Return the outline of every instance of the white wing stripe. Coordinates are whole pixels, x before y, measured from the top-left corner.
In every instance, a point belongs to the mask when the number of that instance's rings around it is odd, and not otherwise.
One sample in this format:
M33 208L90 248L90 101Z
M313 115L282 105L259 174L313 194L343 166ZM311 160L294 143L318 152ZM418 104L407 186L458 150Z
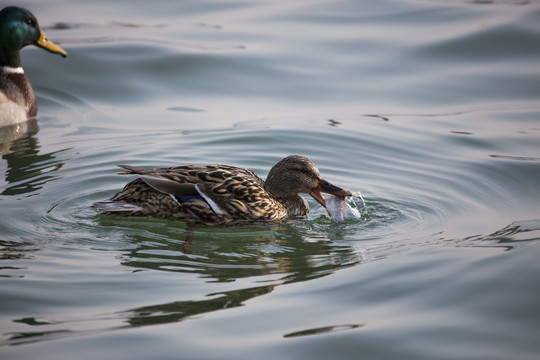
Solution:
M215 202L200 190L198 184L195 184L195 187L200 196L204 198L205 200L216 214L223 214L224 212Z

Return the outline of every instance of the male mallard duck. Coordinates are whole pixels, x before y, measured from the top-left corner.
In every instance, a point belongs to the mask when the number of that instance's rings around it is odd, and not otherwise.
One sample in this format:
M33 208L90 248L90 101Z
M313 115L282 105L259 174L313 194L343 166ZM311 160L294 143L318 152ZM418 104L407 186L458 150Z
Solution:
M24 47L32 44L66 57L67 53L61 48L48 40L40 29L36 18L28 10L18 7L11 6L3 8L0 12L0 126L15 124L33 117L37 116L37 106L33 90L22 68L20 58L20 50Z
M349 191L333 185L322 178L316 165L307 157L296 155L290 155L273 166L265 181L253 172L249 170L232 166L216 164L212 165L191 165L154 169L145 169L124 165L118 165L127 170L118 174L138 174L139 178L129 183L111 199L93 204L102 213L124 215L138 215L177 219L182 221L212 224L226 224L262 221L275 222L291 217L304 215L309 212L309 205L299 193L308 193L324 207L326 202L320 192L341 196L351 196Z

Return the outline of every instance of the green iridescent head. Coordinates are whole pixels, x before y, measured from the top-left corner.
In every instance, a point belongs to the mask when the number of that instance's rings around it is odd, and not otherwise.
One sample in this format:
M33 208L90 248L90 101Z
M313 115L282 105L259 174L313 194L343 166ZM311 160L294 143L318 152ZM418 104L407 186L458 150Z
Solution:
M37 20L31 12L25 9L18 7L11 6L3 8L0 12L0 66L21 67L20 54L20 50L27 45L36 45L49 51L66 57L67 53L61 48L47 39L40 28Z

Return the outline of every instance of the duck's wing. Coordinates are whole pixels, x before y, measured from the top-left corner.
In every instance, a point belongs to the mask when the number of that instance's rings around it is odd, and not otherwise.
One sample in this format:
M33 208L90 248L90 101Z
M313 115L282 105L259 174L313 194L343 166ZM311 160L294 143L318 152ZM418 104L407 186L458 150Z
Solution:
M244 178L237 176L225 179L222 183L217 184L213 183L201 183L196 186L197 190L217 214L229 216L240 221L277 221L287 217L287 212L283 205L276 200L271 194L267 192L263 185L254 179Z
M265 183L260 177L250 170L227 165L215 164L210 165L188 165L162 168L148 169L127 165L117 165L125 170L117 173L123 175L130 174L161 176L179 183L192 183L194 184L202 182L220 183L226 179L232 177L237 176L252 180L262 185Z
M121 174L139 174L141 179L148 185L158 191L170 195L182 203L183 207L187 210L191 203L200 207L196 201L182 202L188 197L198 196L207 203L213 212L220 217L222 222L263 221L274 221L286 217L287 211L264 187L264 181L257 175L250 170L224 165L192 165L155 169L145 169L124 165L120 166L128 171ZM203 211L197 207L188 210L193 213Z
M140 175L140 178L147 184L156 190L168 194L176 196L190 196L199 195L196 189L196 184L192 183L175 181L174 179L171 179L164 176L152 174L146 174L144 175Z

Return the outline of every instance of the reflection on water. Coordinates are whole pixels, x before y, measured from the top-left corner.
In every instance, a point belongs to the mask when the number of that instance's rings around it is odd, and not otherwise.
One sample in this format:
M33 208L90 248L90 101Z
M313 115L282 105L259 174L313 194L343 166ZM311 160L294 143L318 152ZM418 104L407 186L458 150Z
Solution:
M22 136L11 139L0 145L3 150L2 156L7 168L2 172L6 174L4 180L8 185L4 186L0 195L10 196L24 194L33 192L42 188L44 184L56 178L52 173L64 166L64 162L56 159L56 155L59 151L48 153L40 153L39 139L35 133L38 129L35 119L28 122L28 126L36 131L25 132ZM13 126L0 128L0 133L3 134L13 130Z
M501 247L511 250L515 248L521 242L540 241L540 219L529 220L517 221L503 228L488 235L481 235L471 236L461 240L453 240L456 242L464 245L465 246L478 246Z
M5 260L3 261L26 259L32 259L32 254L38 250L37 244L31 242L13 241L6 241L0 239L0 261ZM24 267L8 266L0 266L0 271L9 270L21 270L25 269ZM7 278L16 277L24 277L23 275L1 274L0 273L0 277L9 277Z
M164 304L155 305L128 310L118 315L127 317L128 324L132 327L136 327L177 322L190 317L220 310L232 308L244 305L245 301L259 296L268 294L274 289L275 285L257 287L207 295L211 299L205 300L180 301Z
M397 243L379 244L375 242L359 247L355 242L347 241L339 245L331 241L309 241L301 227L294 224L265 227L232 227L216 233L204 227L194 230L195 241L190 251L184 253L182 236L184 229L176 227L172 222L151 219L149 226L119 218L120 226L126 226L127 239L134 247L124 251L120 259L122 265L133 269L133 274L148 270L197 274L208 283L233 283L241 279L262 279L246 287L238 286L233 290L206 293L202 299L181 300L136 307L109 313L92 314L87 317L64 318L60 317L50 318L28 317L11 319L15 323L20 323L40 330L4 333L6 343L14 345L31 343L91 333L180 322L213 312L243 306L247 301L272 292L277 286L315 279L330 274L339 269L375 259L378 253L384 253L385 257L397 255L410 250ZM540 240L540 220L519 221L487 236L477 236L461 240L452 240L452 246L486 246L496 248L501 244L508 249L512 249L515 242ZM343 324L295 331L282 336L290 338L351 330L365 325L363 324ZM437 242L416 243L416 249L435 246ZM103 226L110 226L111 222L104 221ZM147 235L138 234L137 227ZM321 220L313 220L311 227Z
M35 120L0 132L0 355L1 359L92 358L121 349L129 359L172 358L180 352L186 358L243 358L262 352L276 358L355 358L405 359L460 358L535 358L539 346L531 341L537 328L537 258L540 230L538 211L539 147L538 72L539 2L514 0L330 1L187 1L162 3L105 1L81 2L29 0L49 36L65 45L71 56L60 68L53 57L30 55L39 49L25 48L24 65L40 103L39 131ZM295 153L311 156L327 179L362 193L366 200L362 218L337 226L316 203L307 217L282 224L188 229L185 224L157 219L99 216L89 205L115 193L126 181L114 175L118 162L147 167L216 162L245 167L264 175L277 159ZM206 357L200 343L212 344Z
M11 345L18 345L50 340L63 337L81 335L95 330L88 327L85 323L91 324L97 318L105 324L110 324L111 328L100 328L99 331L112 330L118 330L130 327L140 327L179 322L192 317L215 311L242 306L244 302L255 297L270 293L276 285L269 285L251 288L207 295L208 300L201 300L179 301L130 309L116 313L96 315L90 318L68 319L43 319L30 317L12 320L13 322L24 324L42 329L38 331L16 332L3 335L9 335L8 340ZM76 328L82 328L79 330L70 330L65 327Z
M165 223L152 219L142 223L138 220L127 221L106 219L100 220L103 225L114 221L116 230L121 226L129 226L129 234L125 234L124 239L135 245L122 256L122 264L133 268L192 273L196 273L209 282L231 282L243 278L256 277L274 274L283 274L282 282L297 282L329 274L342 267L358 264L364 260L365 252L354 246L338 245L318 231L320 239L313 241L309 231L305 231L303 227L292 224L233 227L218 230L202 227L189 230L193 237L189 251L185 251L185 231L173 222ZM307 221L308 226L315 226L321 220ZM152 233L147 231L152 227Z
M315 335L328 333L332 332L336 332L355 329L364 325L352 324L347 324L345 325L330 326L324 327L311 329L303 330L283 335L284 338L290 338L302 336Z
M97 215L100 226L122 230L124 241L130 243L122 253L120 261L123 266L133 269L133 275L148 270L195 274L207 283L234 283L242 279L261 279L254 283L250 281L246 287L238 286L233 290L206 293L203 299L182 300L131 308L116 312L79 318L43 318L33 317L15 318L13 322L39 328L39 331L9 332L6 341L13 345L30 343L83 334L97 330L102 331L179 322L189 318L220 310L243 306L247 300L271 293L278 285L300 282L328 275L339 269L358 264L365 260L365 250L355 244L346 242L337 244L329 239L315 241L304 228L305 222L264 226L242 226L225 228L217 231L212 227L193 228L193 240L190 250L186 252L184 248L185 227L175 222L155 219L113 218L109 216ZM318 223L325 221L327 226L332 224L331 220L319 218L306 223L309 228L316 228ZM331 236L338 238L346 237L345 233L336 230ZM94 322L99 319L99 326L95 327ZM312 332L325 332L321 329Z
M0 127L0 155L4 155L13 152L11 148L13 144L17 139L24 138L30 135L36 134L39 130L37 119L34 118L27 121L16 124Z

